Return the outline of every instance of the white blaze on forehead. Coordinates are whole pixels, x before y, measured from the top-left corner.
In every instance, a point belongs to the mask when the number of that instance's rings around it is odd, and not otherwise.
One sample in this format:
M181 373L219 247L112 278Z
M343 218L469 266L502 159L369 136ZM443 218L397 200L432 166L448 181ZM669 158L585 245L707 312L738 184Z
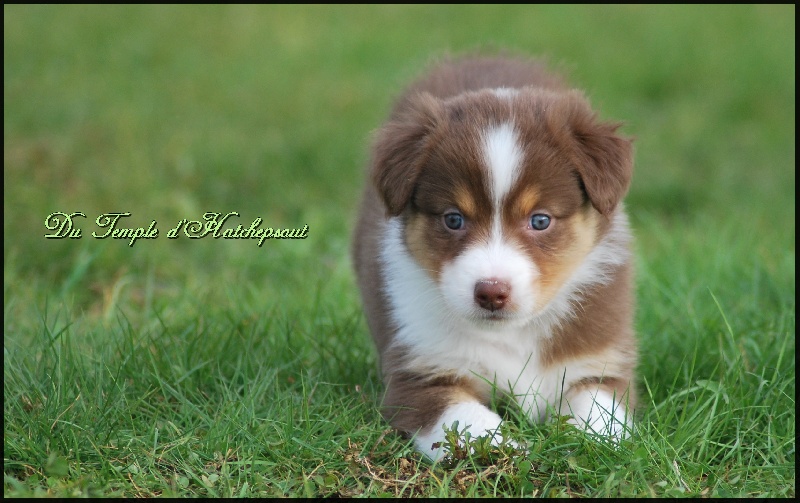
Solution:
M499 209L501 203L506 195L510 190L518 175L522 158L522 151L512 124L505 123L487 130L483 137L484 157L489 173L488 178L490 182L495 211Z
M499 87L500 88L495 88L491 90L498 98L510 99L518 94L518 89L513 88Z
M467 317L479 317L485 313L474 302L475 285L479 281L494 279L508 283L511 293L504 315L517 322L527 320L536 300L532 286L534 278L539 277L539 270L535 263L512 243L503 237L501 225L501 212L503 202L519 176L523 154L512 123L504 123L486 130L483 135L483 157L487 171L487 177L493 209L493 216L488 239L467 248L454 260L443 265L440 281L445 300L458 312Z

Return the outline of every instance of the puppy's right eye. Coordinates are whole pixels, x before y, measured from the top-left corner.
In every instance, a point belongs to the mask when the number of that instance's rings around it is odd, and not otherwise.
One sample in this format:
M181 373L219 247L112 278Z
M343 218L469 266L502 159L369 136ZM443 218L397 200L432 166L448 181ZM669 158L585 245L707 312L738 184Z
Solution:
M443 216L444 223L447 228L451 230L463 230L465 225L465 219L461 214L456 212L451 212L453 213L448 213Z

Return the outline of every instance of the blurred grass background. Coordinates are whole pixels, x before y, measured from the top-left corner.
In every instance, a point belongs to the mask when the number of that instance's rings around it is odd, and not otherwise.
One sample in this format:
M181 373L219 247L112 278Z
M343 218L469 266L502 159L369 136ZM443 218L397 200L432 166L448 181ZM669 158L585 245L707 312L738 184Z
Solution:
M509 48L528 54L541 54L569 68L574 85L585 88L605 117L627 120L626 132L637 136L637 169L629 201L634 216L645 212L685 225L700 217L719 223L738 220L751 231L770 233L785 247L794 243L794 20L789 7L531 7L515 6L409 7L405 6L125 7L8 7L4 8L4 260L22 275L42 281L41 294L63 285L66 274L89 254L93 264L70 290L83 303L93 302L85 287L102 286L125 272L152 270L158 283L182 285L189 276L225 277L243 270L252 281L278 274L278 283L290 288L297 271L286 263L318 265L325 270L341 267L371 130L380 125L395 94L437 54L483 48ZM310 241L272 242L259 251L248 242L166 241L162 235L181 218L197 219L206 211L240 211L244 223L258 216L275 226L311 225ZM145 226L155 218L163 238L129 248L111 240L43 241L43 220L52 211L84 211L89 219L108 211L131 211L130 225ZM261 286L273 292L275 282L261 280Z
M625 132L636 137L636 172L627 203L637 237L640 309L637 322L643 339L642 374L662 399L686 360L682 346L700 351L702 375L713 374L724 359L724 337L719 336L720 311L734 317L734 328L750 335L743 351L756 365L787 330L794 339L795 207L795 6L68 6L15 6L4 6L4 346L7 360L39 362L46 352L36 340L45 325L55 333L69 325L74 346L101 361L117 333L112 327L124 316L133 340L157 326L175 327L174 333L214 334L214 327L242 327L266 333L272 322L317 344L333 344L334 358L308 356L309 348L294 348L312 366L328 360L330 382L377 385L374 359L349 266L349 238L372 130L381 125L396 94L436 56L446 52L505 49L546 58L567 71L576 87L584 88L603 118L625 120ZM205 211L239 211L242 225L260 216L268 226L310 228L307 240L267 241L260 249L251 241L166 239L166 231L183 218L199 219ZM156 219L160 238L128 243L90 238L95 216L110 211L132 212L126 224L145 227ZM45 240L44 219L54 211L87 213L82 240ZM156 352L171 339L154 340ZM269 361L281 366L280 353Z

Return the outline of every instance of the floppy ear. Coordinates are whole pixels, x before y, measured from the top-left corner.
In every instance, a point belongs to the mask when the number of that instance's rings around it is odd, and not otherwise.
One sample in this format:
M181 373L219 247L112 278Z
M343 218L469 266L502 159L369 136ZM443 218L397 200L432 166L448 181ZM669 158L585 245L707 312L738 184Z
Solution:
M577 168L587 194L594 207L603 215L609 215L625 195L630 185L633 167L633 157L632 140L619 136L616 132L622 123L604 122L598 121L594 113L587 106L582 111L574 107L570 120L570 128L577 144Z
M435 128L442 113L442 104L429 93L421 93L412 97L394 117L378 131L374 145L371 175L379 194L383 200L390 215L396 216L400 214L411 198L418 175L427 158L429 145L429 136Z

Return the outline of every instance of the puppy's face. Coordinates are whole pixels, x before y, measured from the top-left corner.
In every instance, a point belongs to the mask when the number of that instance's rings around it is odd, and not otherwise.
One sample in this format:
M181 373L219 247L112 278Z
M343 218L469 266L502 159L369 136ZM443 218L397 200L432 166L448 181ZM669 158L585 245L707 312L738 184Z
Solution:
M557 93L528 89L512 92L485 91L470 93L442 102L424 94L412 103L407 113L385 128L379 140L374 174L390 213L403 218L405 243L411 255L439 286L443 299L456 315L482 325L523 324L541 313L589 253L608 224L607 217L627 189L630 175L630 143L614 135L615 125L598 124L585 101L577 93Z

